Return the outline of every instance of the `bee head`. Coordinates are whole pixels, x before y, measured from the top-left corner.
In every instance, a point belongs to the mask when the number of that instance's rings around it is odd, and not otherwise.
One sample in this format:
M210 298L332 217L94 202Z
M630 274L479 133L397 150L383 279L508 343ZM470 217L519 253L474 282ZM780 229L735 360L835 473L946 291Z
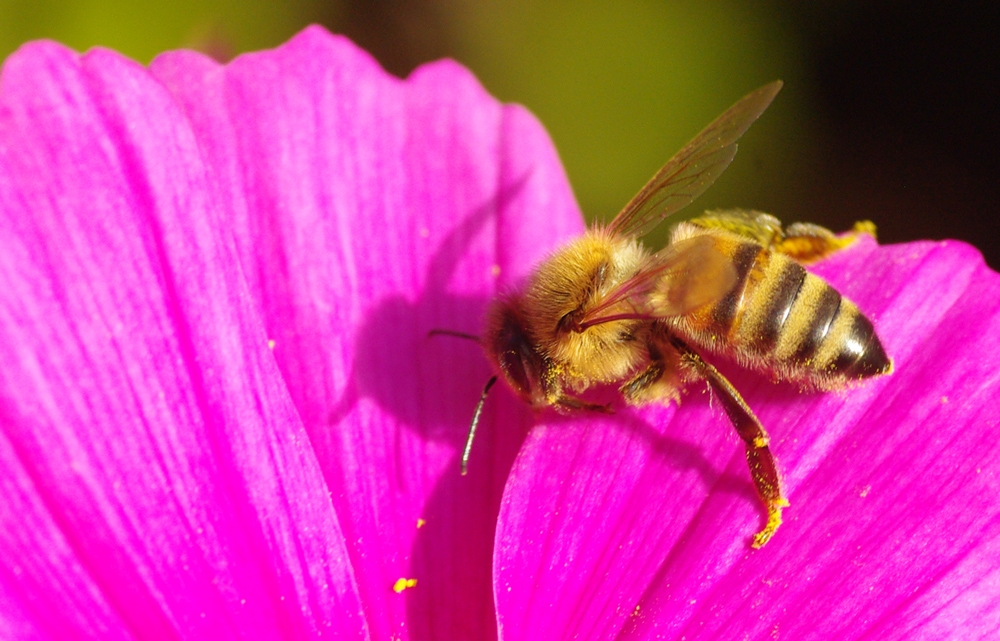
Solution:
M488 357L512 389L524 400L534 407L540 407L546 405L543 384L546 367L545 359L536 349L528 332L522 314L519 296L498 300L490 311L487 330L482 342Z

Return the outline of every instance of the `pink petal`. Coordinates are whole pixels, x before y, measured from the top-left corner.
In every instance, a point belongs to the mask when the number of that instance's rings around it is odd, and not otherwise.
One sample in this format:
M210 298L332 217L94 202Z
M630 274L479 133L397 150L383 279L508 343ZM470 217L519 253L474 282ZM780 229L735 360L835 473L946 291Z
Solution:
M506 404L507 426L480 434L468 478L459 476L457 459L473 407L490 372L477 345L447 337L427 337L434 327L477 333L486 299L500 283L519 279L555 243L581 230L582 223L549 140L537 122L519 107L501 107L462 67L447 61L423 67L405 82L386 75L371 58L345 40L311 27L278 50L243 56L224 68L187 51L163 55L151 69L179 98L218 174L242 267L257 302L280 369L315 450L345 534L372 637L460 639L495 637L490 566L495 521L504 480L529 423L523 407ZM403 578L416 578L417 584L399 594L392 587Z
M30 638L307 638L336 630L339 639L367 637L343 536L316 458L270 351L256 301L237 266L237 253L221 217L226 211L197 140L170 95L139 66L109 51L97 50L81 57L49 42L29 45L6 61L0 91L0 355L2 520L0 524L2 633Z
M695 389L683 407L625 412L609 420L545 418L528 439L501 500L504 479L531 419L508 391L490 400L468 479L457 476L456 453L488 369L475 344L426 336L432 327L476 332L486 300L500 285L515 283L555 244L580 230L580 218L542 128L520 108L498 106L463 69L447 62L425 67L405 82L392 79L349 43L312 28L276 51L245 56L225 68L183 51L160 58L152 68L173 98L136 66L106 51L79 58L51 45L35 45L8 62L0 91L0 279L2 465L5 494L0 572L0 635L101 638L287 636L492 638L490 559L502 637L704 637L975 638L997 631L998 464L995 336L1000 284L971 249L954 243L880 248L865 242L816 268L874 317L898 368L894 376L842 394L809 395L725 368L773 434L793 504L776 539L759 553L746 546L761 517L738 444L726 421ZM400 577L418 581L399 595L392 588ZM495 553L491 541L497 510L502 510Z
M995 561L1000 553L1000 448L995 431L1000 419L998 352L993 345L1000 328L1000 279L971 247L953 242L880 247L866 240L815 268L872 317L897 367L893 375L844 393L802 394L730 367L723 369L769 429L784 472L791 504L783 527L762 551L750 550L747 539L763 523L740 447L724 416L694 389L681 407L622 413L612 418L560 421L550 416L532 431L516 461L502 503L495 560L498 616L504 638L768 638L989 638L1000 629L1000 578Z

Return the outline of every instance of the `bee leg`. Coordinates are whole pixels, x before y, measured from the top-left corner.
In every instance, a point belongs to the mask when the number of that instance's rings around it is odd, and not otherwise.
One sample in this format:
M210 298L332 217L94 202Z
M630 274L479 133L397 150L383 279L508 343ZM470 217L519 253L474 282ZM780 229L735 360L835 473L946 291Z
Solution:
M707 211L703 215L690 219L687 223L707 229L721 229L735 233L750 239L765 247L772 247L782 239L782 226L780 221L774 216L751 210L732 209L734 210L723 210Z
M858 221L851 231L839 236L824 227L807 223L795 223L787 227L781 235L775 237L771 245L771 249L787 255L801 263L808 264L819 260L854 243L860 234L868 234L874 238L876 234L875 224L870 221Z
M560 412L577 411L581 410L592 411L608 414L614 413L609 405L591 403L570 395L564 392L564 384L559 371L550 361L546 360L543 364L543 370L540 377L541 396L544 401L536 405L536 409L550 405Z
M678 355L672 350L667 350L665 354L661 354L651 345L651 357L649 365L621 386L619 390L628 404L636 406L652 403L668 404L672 402L679 402L679 391L683 383L678 374Z
M638 373L630 380L620 387L620 391L625 398L630 404L637 405L646 402L647 391L660 380L665 372L666 367L661 359L653 359L647 367L647 368Z
M786 255L802 263L808 264L819 260L852 244L861 233L876 237L876 226L870 221L858 221L850 232L838 236L828 229L818 225L806 223L795 223L783 229L780 221L773 216L756 211L735 209L710 211L691 219L686 223L707 229L721 229L733 232L748 238L769 249Z
M553 401L558 409L562 409L576 411L580 410L593 411L606 414L613 414L614 410L608 405L591 403L569 395L562 394Z
M768 518L765 527L755 535L752 546L758 549L767 543L781 524L782 509L790 505L783 494L776 460L769 448L769 438L764 428L739 393L726 378L684 343L675 337L671 337L671 344L681 354L683 361L701 377L708 381L717 394L729 418L745 445L748 464L757 492L766 507Z

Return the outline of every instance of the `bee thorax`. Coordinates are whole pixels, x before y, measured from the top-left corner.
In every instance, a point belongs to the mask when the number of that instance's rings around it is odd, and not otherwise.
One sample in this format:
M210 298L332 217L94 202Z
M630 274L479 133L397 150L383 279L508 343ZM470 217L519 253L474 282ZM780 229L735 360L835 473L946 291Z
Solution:
M575 387L585 386L588 382L620 380L631 373L645 356L645 343L638 334L642 331L639 323L631 320L611 321L583 329L577 322L595 305L599 304L611 290L637 271L648 254L635 240L609 237L594 230L559 251L544 262L534 274L525 293L525 316L532 336L542 348L564 371Z

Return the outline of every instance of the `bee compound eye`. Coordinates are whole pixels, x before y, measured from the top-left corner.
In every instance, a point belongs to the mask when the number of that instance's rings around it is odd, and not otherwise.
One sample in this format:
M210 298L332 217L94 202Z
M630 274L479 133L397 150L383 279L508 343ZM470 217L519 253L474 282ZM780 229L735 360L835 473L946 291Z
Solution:
M526 347L523 345L512 349L506 349L501 352L499 359L500 368L509 384L519 393L523 395L531 394L531 378L528 367L528 360L524 352Z

